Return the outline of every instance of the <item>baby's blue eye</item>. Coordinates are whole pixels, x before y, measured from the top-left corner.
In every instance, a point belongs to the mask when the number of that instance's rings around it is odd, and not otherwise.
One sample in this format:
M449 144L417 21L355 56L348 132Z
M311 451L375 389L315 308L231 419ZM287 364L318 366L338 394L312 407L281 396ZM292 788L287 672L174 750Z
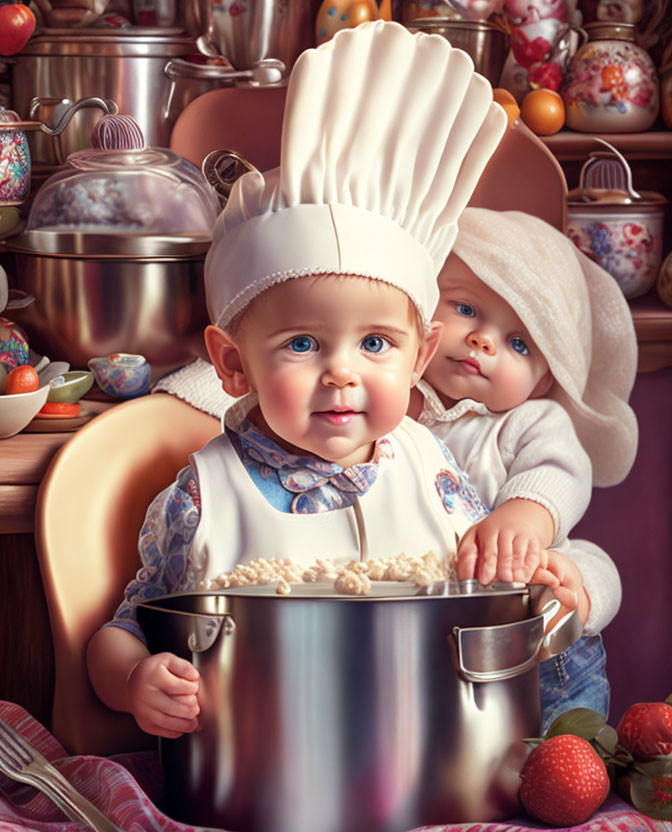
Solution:
M464 316L471 317L475 317L475 310L469 304L463 303L458 303L456 308L459 314Z
M288 345L290 350L297 353L306 353L313 349L317 350L318 348L317 342L311 336L301 335L293 338Z
M365 351L373 353L380 353L386 351L390 346L389 342L383 337L375 335L369 335L364 338L361 343L361 346Z
M523 339L517 336L511 337L510 344L512 349L522 355L529 355L529 350L526 344Z

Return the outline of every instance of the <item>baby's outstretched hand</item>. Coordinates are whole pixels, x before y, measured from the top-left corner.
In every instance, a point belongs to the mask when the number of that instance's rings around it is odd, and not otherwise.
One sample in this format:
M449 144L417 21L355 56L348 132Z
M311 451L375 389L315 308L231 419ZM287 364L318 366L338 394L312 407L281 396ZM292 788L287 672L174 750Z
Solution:
M505 582L518 581L528 583L539 565L541 550L551 542L553 534L553 521L547 510L537 503L526 499L512 499L503 504L468 530L462 538L457 549L457 575L460 580L475 578L483 585L488 585L495 578Z
M199 685L199 673L191 663L171 653L165 652L146 657L137 663L130 672L127 682L130 708L140 728L147 733L166 738L176 738L197 729L199 708L197 697Z

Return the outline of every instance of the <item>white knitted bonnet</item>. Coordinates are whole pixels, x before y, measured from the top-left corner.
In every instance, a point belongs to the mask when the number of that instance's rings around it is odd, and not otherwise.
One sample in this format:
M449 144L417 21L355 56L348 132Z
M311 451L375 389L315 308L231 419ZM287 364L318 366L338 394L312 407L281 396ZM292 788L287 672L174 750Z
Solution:
M436 277L455 239L458 219L507 125L504 111L493 102L489 81L475 73L469 56L438 35L413 34L397 23L378 21L338 32L332 40L299 56L290 76L283 123L280 167L263 175L257 171L245 173L233 186L230 198L216 224L205 267L208 308L212 322L223 328L257 295L278 282L305 275L334 273L376 278L399 288L413 300L426 327L438 301Z
M453 250L483 282L507 301L521 320L547 361L555 381L547 396L563 405L571 417L578 435L593 464L593 483L599 486L613 485L623 480L630 470L636 454L638 431L635 414L628 404L637 369L637 341L628 304L613 277L583 254L566 236L544 221L523 212L467 208L459 219L459 231Z

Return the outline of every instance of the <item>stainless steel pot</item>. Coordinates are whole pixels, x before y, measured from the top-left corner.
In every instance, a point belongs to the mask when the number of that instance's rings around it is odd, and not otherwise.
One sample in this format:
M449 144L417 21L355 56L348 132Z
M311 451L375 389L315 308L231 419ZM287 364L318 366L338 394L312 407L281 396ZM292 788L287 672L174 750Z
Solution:
M404 25L412 32L441 35L454 47L467 52L473 60L475 71L482 75L494 86L498 85L509 49L510 37L502 28L486 20L472 20L426 17L410 21Z
M134 29L132 35L126 30L112 32L100 29L64 30L52 29L32 38L20 54L12 58L12 107L25 119L37 94L48 105L48 99L76 99L95 96L116 101L121 114L133 116L140 126L149 145L167 148L174 121L188 103L202 93L222 85L220 81L208 79L185 80L176 85L164 73L164 67L171 58L184 57L197 50L192 38L169 30ZM89 133L101 114L91 109L78 111L62 137L62 151L64 156L89 146ZM52 166L58 163L49 137L37 133L29 137L33 165Z
M251 69L257 62L267 59L281 60L289 73L300 52L315 45L314 26L316 2L304 0L246 0L238 14L230 13L228 6L216 0L186 0L184 13L187 26L198 35L199 48L207 55L219 54L227 58L236 70Z
M403 832L424 824L490 820L516 815L519 772L526 755L522 737L538 735L540 718L537 661L551 652L559 652L581 634L574 614L550 643L543 640L546 621L557 609L556 601L534 616L534 595L526 588L475 589L470 595L363 598L301 595L297 587L290 596L280 597L263 587L161 597L138 606L138 616L151 652L170 651L191 661L200 671L201 731L177 739L160 741L166 813L186 822L245 832Z
M203 278L204 253L210 242L200 243L200 252L181 258L168 256L148 258L125 256L108 259L91 256L67 256L19 250L20 238L14 238L9 242L15 255L17 288L34 296L34 302L12 312L15 322L24 328L34 349L55 359L67 360L74 368L86 369L89 358L116 352L129 352L143 354L152 366L153 378L182 365L199 355L205 356L202 334L208 321Z

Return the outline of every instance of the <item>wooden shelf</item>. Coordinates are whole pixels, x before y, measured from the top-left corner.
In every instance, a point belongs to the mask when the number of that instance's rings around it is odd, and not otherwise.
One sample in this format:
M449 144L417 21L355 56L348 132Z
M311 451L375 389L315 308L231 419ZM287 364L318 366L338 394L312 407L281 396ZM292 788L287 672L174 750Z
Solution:
M629 159L663 160L672 158L672 131L656 130L637 133L610 133L594 134L608 142ZM585 160L590 152L597 150L601 147L593 134L581 133L565 129L554 135L540 138L559 161Z

